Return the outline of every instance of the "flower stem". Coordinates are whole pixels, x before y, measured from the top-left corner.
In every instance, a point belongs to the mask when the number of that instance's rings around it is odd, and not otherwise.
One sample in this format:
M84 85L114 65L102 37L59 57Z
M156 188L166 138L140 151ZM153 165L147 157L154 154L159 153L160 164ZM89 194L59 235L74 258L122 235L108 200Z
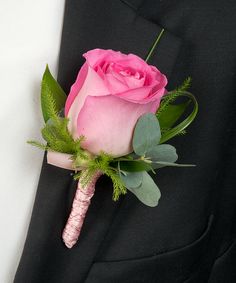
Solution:
M147 56L146 57L145 61L148 62L154 51L162 36L165 30L163 29L165 28L163 28L156 39L149 52Z
M78 182L77 188L73 202L71 212L63 232L62 237L65 244L68 248L72 248L76 243L80 234L84 221L85 216L90 204L90 203L95 191L95 186L98 179L102 174L102 172L100 171L96 171L91 180L85 187L82 186L83 180L83 179L86 175L86 171L82 171L81 174L80 178Z

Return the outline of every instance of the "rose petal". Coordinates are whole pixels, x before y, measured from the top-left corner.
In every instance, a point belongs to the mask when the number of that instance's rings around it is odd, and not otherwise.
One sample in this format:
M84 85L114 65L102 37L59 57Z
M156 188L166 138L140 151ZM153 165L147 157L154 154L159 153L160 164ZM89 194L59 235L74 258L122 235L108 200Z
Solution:
M139 79L135 78L135 76L127 76L126 75L125 80L129 88L131 89L143 87L145 79L144 77L143 77Z
M83 57L85 57L87 62L90 66L94 68L96 65L100 65L105 59L106 62L110 62L114 60L117 61L117 60L121 60L128 55L123 54L119 51L114 51L110 49L106 50L102 49L93 49L83 54Z
M132 138L135 125L138 119L142 114L150 112L155 112L154 105L153 103L141 104L135 104L124 100L114 96L108 95L110 96L102 96L98 97L94 96L88 96L85 101L83 106L78 116L77 124L78 130L78 136L84 135L85 139L82 143L82 147L94 154L98 154L103 151L117 157L125 155L133 151L132 146Z
M69 119L68 129L70 130L74 138L78 135L76 134L77 130L77 117L79 112L83 105L85 100L88 95L95 96L108 95L109 91L105 83L102 79L92 68L88 66L87 71L87 75L83 84L81 88L77 94L76 93L77 88L78 90L77 84L80 85L81 83L80 79L75 83L71 93L70 92L68 99L69 99L71 94L71 102L73 97L74 98L72 104L67 103L66 106L66 115Z
M77 76L77 78L75 82L71 87L70 92L67 98L65 106L65 116L67 116L69 110L75 98L83 85L87 75L88 69L88 64L85 62L81 68Z
M135 89L131 89L125 92L116 93L113 95L121 98L127 101L128 101L141 104L145 104L149 102L149 100L147 100L147 98L149 95L152 89L152 88L148 86L144 86L146 87L143 87Z
M117 74L107 73L109 74L105 74L104 78L108 88L110 92L111 93L113 94L118 92L118 93L127 91L129 88L125 82L126 81L122 81L122 76Z

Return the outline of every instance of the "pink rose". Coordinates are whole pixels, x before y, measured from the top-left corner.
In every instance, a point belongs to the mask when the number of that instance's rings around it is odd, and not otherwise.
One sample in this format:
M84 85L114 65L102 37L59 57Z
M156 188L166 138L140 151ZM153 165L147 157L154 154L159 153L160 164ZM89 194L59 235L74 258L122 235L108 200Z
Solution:
M135 125L139 117L144 114L150 112L155 113L160 103L161 98L165 92L165 87L167 83L167 78L156 67L149 65L143 60L137 56L132 54L127 55L111 50L94 49L84 54L86 61L80 70L76 80L71 89L65 105L65 114L69 119L69 129L72 133L73 137L77 138L82 135L86 137L82 144L83 148L94 154L98 154L103 151L116 157L125 155L132 152L132 138Z

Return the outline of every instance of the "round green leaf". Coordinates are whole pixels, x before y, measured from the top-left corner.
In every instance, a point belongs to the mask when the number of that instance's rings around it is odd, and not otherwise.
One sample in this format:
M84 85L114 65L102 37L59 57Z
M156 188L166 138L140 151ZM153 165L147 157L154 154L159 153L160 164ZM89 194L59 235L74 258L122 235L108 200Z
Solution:
M142 184L143 176L142 172L135 172L129 173L131 172L126 172L126 175L122 174L122 173L120 174L121 178L124 183L126 187L133 188L137 188Z
M134 152L140 156L145 155L146 152L155 145L159 143L161 136L160 128L159 123L155 115L151 113L148 113L143 115L139 118L137 123L135 127L133 139L133 146Z
M159 189L151 177L147 172L142 172L142 181L141 185L137 188L135 188L127 187L127 189L133 193L141 202L148 206L153 207L157 206L158 204L158 202L161 196L160 190Z
M150 157L152 161L160 161L171 162L171 163L175 162L178 158L175 147L171 146L173 145L165 144L160 144L162 145L157 145L152 148L146 153L146 157Z

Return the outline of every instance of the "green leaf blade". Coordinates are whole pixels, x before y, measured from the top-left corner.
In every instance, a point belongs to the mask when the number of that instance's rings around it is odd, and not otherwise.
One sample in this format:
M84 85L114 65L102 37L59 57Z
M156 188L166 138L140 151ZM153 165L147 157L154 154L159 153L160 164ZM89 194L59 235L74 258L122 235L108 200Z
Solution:
M184 113L187 109L191 101L192 100L187 100L189 101L180 104L174 105L175 104L170 104L158 115L158 119L160 124L161 131L163 131L163 129L168 129L174 126L174 125Z
M193 104L193 109L192 111L187 118L186 118L181 122L177 125L170 129L164 133L163 133L161 138L160 143L164 143L165 142L182 132L192 123L196 116L198 112L198 104L196 99L192 93L185 91L180 94L189 98L190 98Z
M151 164L147 163L143 161L134 161L130 160L132 161L120 161L120 168L122 171L133 172L149 171L153 169L152 168Z
M169 162L161 161L154 161L152 164L153 169L157 169L168 166L173 167L194 167L197 165L191 164L181 164Z
M52 107L54 108L56 113L58 113L63 107L64 109L65 102L67 97L65 93L58 83L53 77L48 67L47 65L42 79L41 90L41 106L44 119L45 123L46 122L51 118L52 118L52 111L50 111Z

